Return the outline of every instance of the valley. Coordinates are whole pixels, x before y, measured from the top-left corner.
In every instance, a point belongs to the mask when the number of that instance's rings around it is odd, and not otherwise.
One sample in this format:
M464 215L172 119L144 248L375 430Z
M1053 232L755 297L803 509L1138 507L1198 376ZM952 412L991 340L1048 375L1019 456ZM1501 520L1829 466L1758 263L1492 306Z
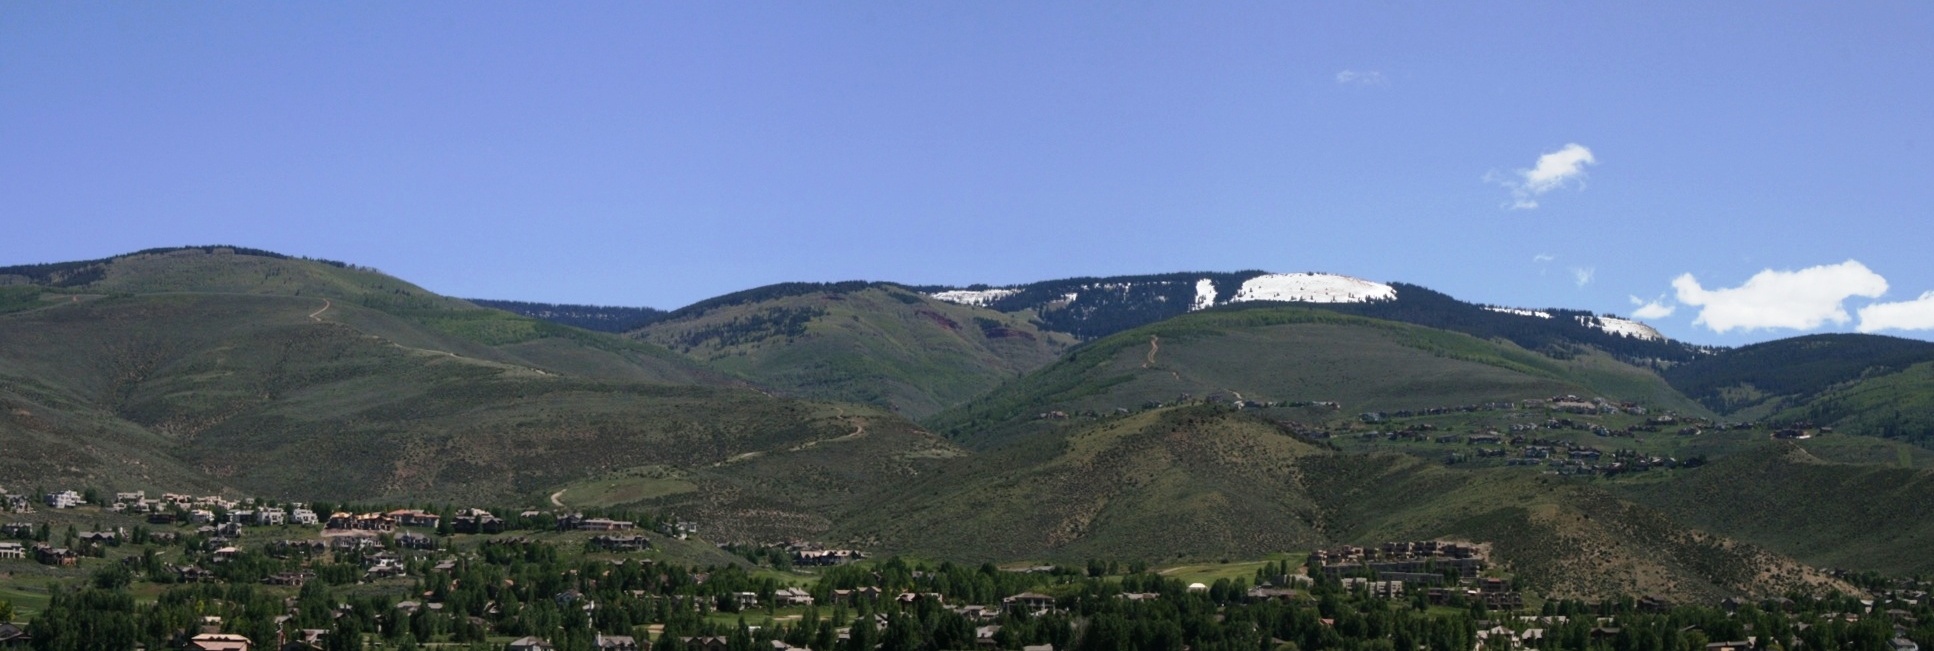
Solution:
M131 530L140 525L94 503L85 515L37 506L49 493L196 493L261 504L324 503L449 512L484 504L496 514L611 515L646 528L662 562L780 574L783 583L835 585L843 573L785 574L763 550L790 543L955 564L1075 566L1095 558L1167 570L1233 564L1247 569L1315 550L1417 539L1483 543L1495 569L1536 605L1651 597L1683 605L1855 593L1850 574L1903 577L1934 573L1932 515L1922 509L1934 462L1934 344L1867 335L1823 335L1724 350L1682 344L1619 316L1467 304L1419 286L1319 274L1196 274L1074 279L1008 287L919 287L880 282L790 283L738 292L672 311L453 299L358 266L231 247L183 247L90 261L0 268L0 482L14 496L0 523ZM22 580L0 580L0 600L53 609L34 581L88 576L0 558ZM490 542L433 530L436 548L477 559ZM539 526L533 540L574 550L592 543ZM184 564L215 564L192 544L176 553ZM1119 581L1155 581L1140 572L1103 572ZM318 532L278 529L275 535L308 540Z

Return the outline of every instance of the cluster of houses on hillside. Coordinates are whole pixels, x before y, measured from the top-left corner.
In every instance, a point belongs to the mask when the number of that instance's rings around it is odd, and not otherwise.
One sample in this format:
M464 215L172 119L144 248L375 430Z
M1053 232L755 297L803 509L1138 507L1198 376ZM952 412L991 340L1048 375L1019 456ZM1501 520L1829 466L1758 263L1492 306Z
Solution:
M1404 600L1421 589L1430 603L1443 605L1461 602L1481 602L1492 609L1516 609L1522 607L1523 597L1503 579L1480 577L1487 564L1487 551L1482 547L1468 543L1434 541L1388 542L1372 547L1348 546L1311 552L1310 566L1325 576L1337 579L1347 588L1364 590L1375 597Z

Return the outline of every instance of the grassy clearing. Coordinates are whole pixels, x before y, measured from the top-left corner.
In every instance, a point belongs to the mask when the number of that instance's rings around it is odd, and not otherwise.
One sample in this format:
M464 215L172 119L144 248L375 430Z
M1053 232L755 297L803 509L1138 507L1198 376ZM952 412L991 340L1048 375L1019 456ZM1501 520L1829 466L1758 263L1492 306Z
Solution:
M699 487L674 469L662 466L648 466L623 471L618 475L573 483L563 488L559 499L564 505L575 508L600 508L621 506L661 497L696 491Z
M1270 555L1260 560L1248 560L1227 562L1188 564L1165 567L1157 570L1159 574L1189 583L1213 584L1216 580L1227 579L1241 579L1253 581L1256 572L1266 564L1288 560L1292 566L1302 565L1307 557L1307 553L1282 553Z
M15 583L10 580L0 580L0 601L10 602L15 610L15 619L26 621L46 607L49 601L49 596L44 583L37 586ZM4 569L4 565L0 565L0 569Z

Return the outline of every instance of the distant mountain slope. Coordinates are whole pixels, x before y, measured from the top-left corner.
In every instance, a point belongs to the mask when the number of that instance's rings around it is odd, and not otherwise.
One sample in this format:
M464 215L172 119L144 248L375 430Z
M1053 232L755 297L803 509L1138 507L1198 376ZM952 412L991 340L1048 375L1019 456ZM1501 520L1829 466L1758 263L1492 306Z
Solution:
M1810 424L1833 427L1843 432L1895 439L1934 449L1934 362L1922 362L1891 373L1878 372L1856 381L1830 388L1773 414L1772 419L1777 422Z
M1747 540L1818 565L1910 575L1934 571L1934 556L1925 552L1934 544L1934 503L1926 498L1934 492L1934 470L1893 465L1836 463L1822 459L1795 442L1769 441L1762 445L1739 451L1693 473L1684 473L1670 482L1639 482L1622 485L1620 492L1694 526Z
M0 330L0 485L36 484L180 490L230 487L273 498L507 500L611 469L647 465L701 467L755 451L844 436L848 428L837 407L770 398L750 389L689 383L727 383L725 377L658 347L471 306L367 270L221 249L182 249L9 275L48 284L9 286ZM881 437L914 437L913 427L880 425Z
M1732 349L1663 371L1665 378L1688 396L1721 413L1740 414L1742 418L1758 418L1795 405L1841 384L1895 373L1919 363L1934 361L1934 343L1884 336L1857 334L1824 334L1790 338Z
M899 498L857 515L847 534L898 551L970 559L1198 558L1248 556L1322 546L1431 538L1492 542L1497 557L1538 593L1558 598L1613 594L1653 594L1684 601L1712 600L1731 595L1771 596L1796 587L1844 587L1820 573L1761 549L1689 530L1649 509L1619 499L1587 484L1508 469L1458 470L1403 455L1342 454L1297 438L1268 420L1224 407L1191 405L1138 413L1060 429L912 480Z
M966 287L924 286L915 289L955 302L977 305L1007 313L1028 313L1046 329L1073 334L1082 339L1093 339L1188 313L1196 302L1202 280L1210 281L1207 293L1228 297L1238 292L1244 280L1265 274L1259 270L1230 273L1179 273L1131 276L1070 278L997 288L980 285Z
M1706 350L1666 339L1655 330L1635 321L1577 310L1504 308L1466 303L1419 285L1400 283L1385 284L1345 276L1315 273L1276 274L1256 271L1228 273L1184 273L1056 280L1006 287L972 286L967 288L935 286L917 288L938 298L1029 316L1046 328L1092 339L1196 311L1239 304L1286 303L1461 332L1482 338L1500 338L1548 355L1560 357L1578 353L1581 346L1590 346L1630 362L1668 365L1698 359Z
M941 302L895 285L870 283L792 284L743 291L683 308L634 333L638 339L673 349L721 369L790 395L882 405L917 418L964 401L1022 373L1048 363L1073 342L1070 336L1043 331L1026 320L986 309Z
M1464 334L1310 308L1263 306L1245 309L1219 309L1192 314L1113 335L1078 348L1055 363L928 421L936 430L978 447L996 446L1053 424L1037 418L1043 412L1104 413L1189 397L1288 403L1329 402L1348 413L1455 406L1571 394L1594 395L1698 412L1701 408L1682 399L1652 373L1596 355L1559 361L1507 344L1481 340Z
M97 260L0 268L0 313L121 295L191 294L302 297L323 317L342 317L371 332L414 346L436 348L494 361L603 379L684 383L731 383L728 378L660 347L479 307L459 299L445 297L374 270L338 262L309 260L240 247L207 246L157 249ZM352 305L368 311L347 311Z
M667 312L652 308L537 303L518 301L482 299L466 299L471 303L528 317L600 332L621 333L636 330L665 317Z

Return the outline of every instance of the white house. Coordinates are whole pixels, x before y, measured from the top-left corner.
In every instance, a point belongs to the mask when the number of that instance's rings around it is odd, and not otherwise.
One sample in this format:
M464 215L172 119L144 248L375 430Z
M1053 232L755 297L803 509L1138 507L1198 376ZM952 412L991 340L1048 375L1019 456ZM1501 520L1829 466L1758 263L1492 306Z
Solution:
M62 509L75 508L84 502L81 495L71 490L56 493L50 493L45 496L46 504L51 508Z

